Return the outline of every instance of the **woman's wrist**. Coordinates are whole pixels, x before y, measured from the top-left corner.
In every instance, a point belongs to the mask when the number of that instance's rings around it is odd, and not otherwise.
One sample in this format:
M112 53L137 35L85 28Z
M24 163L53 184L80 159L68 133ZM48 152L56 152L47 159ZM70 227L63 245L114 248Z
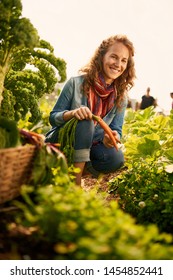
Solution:
M74 110L69 110L71 111L66 111L63 115L64 122L65 121L67 121L73 118L74 116Z

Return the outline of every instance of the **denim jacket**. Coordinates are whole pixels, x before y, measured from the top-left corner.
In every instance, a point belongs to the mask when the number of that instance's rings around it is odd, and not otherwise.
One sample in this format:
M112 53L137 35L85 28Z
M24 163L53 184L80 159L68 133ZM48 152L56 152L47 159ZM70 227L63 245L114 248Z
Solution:
M82 93L81 86L85 77L82 74L81 76L73 77L68 80L64 86L52 111L50 113L49 121L52 126L51 130L46 134L46 142L58 142L58 132L61 127L65 124L63 117L63 115L66 111L71 110L78 108L82 106L88 106L87 96ZM110 127L113 130L117 130L120 139L122 136L122 127L124 120L125 111L127 106L127 99L125 99L122 104L121 109L117 109L116 104L113 107L106 115L103 119ZM102 141L104 133L103 129L102 129L98 123L95 128L95 132L93 141Z

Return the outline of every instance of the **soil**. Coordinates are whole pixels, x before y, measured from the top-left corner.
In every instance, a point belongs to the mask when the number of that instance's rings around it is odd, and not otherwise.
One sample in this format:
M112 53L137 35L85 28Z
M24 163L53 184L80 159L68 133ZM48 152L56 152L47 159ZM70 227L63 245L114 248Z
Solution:
M14 218L16 211L19 211L10 201L0 205L0 218L1 222L0 237L0 260L25 260L52 259L53 255L54 255L53 248L51 249L50 243L46 244L46 241L42 242L38 239L32 233L38 229L31 227L30 228L17 225L14 221ZM98 179L94 178L90 175L85 175L82 179L82 187L87 191L95 187L104 192L108 191L108 182L118 175L120 173L118 172L112 173L101 176ZM114 194L110 194L107 199L110 200L114 199L118 199ZM21 199L19 196L19 200Z

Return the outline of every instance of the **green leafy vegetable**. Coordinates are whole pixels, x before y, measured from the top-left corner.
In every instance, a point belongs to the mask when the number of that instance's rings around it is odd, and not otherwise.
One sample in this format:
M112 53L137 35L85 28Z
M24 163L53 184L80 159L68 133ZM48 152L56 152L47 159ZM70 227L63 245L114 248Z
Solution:
M17 127L17 125L15 121L9 120L4 117L0 117L0 148L4 148L15 147L20 143L19 139L20 139L19 131Z
M78 120L74 118L73 118L67 122L60 130L58 138L58 140L60 144L60 148L63 152L65 155L67 159L69 165L71 165L73 161L74 148L75 138L75 134L76 126L78 122Z

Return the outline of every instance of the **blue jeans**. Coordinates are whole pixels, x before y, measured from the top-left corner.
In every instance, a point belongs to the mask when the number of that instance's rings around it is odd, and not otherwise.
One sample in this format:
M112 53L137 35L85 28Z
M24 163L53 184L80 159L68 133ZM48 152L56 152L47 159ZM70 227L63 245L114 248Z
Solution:
M116 171L118 169L123 166L124 162L124 156L122 151L120 150L117 151L113 146L113 148L109 148L105 147L103 143L101 141L97 142L93 142L94 138L94 133L95 129L94 122L89 120L83 120L78 122L76 129L75 138L74 151L75 149L74 156L74 162L87 162L87 169L92 173L108 173Z

